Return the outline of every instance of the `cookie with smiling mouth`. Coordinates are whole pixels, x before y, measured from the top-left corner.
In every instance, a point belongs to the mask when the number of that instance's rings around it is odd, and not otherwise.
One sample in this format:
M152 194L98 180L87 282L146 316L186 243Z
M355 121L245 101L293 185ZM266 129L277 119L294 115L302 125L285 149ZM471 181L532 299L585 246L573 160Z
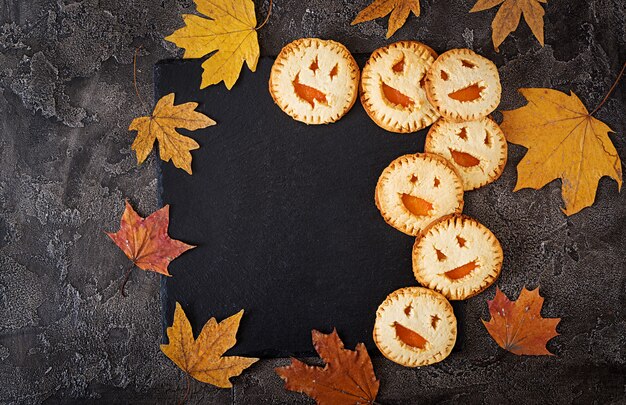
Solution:
M405 155L394 160L388 167L384 169L378 181L375 192L375 202L381 214L387 223L400 231L413 236L418 235L422 229L440 217L449 214L461 212L463 207L463 184L454 167L443 157L429 153Z
M487 116L500 104L501 86L497 68L493 62L468 49L454 49L441 54L431 66L426 76L425 86L428 98L432 104L442 116L449 120L460 121L476 120Z
M408 367L414 367L427 365L439 362L449 355L455 343L457 334L457 324L451 304L441 294L425 288L417 287L406 287L391 293L379 307L377 311L373 334L374 341L382 354L390 360Z
M418 282L424 286L435 290L452 300L464 300L481 292L490 286L499 276L503 260L503 250L498 240L490 230L476 220L464 215L450 215L442 218L425 229L417 238L413 248L412 261L414 274Z
M431 124L437 119L439 115L427 99L426 92L424 88L424 78L429 68L437 56L431 48L421 43L413 41L400 41L378 49L373 52L363 69L360 87L361 93L360 97L362 105L371 119L379 126L391 132L408 133L417 131Z
M335 122L348 112L355 102L358 92L359 68L351 54L342 44L331 40L323 40L315 38L303 38L292 42L283 48L272 66L269 83L269 91L276 104L286 113L296 120L309 124L323 124Z
M465 191L476 189L497 180L502 173L507 161L507 145L505 137L499 126L492 120L488 118L483 118L475 121L455 122L440 118L430 129L425 140L425 151L443 156L454 165L463 181Z

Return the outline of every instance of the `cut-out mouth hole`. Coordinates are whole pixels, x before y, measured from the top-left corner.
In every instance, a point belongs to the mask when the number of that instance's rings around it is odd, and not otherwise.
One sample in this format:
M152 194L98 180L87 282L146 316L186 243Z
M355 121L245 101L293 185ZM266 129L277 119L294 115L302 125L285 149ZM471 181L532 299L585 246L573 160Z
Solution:
M462 66L468 68L475 68L476 66L475 64L467 60L464 59L460 62L462 62Z
M382 87L383 93L385 97L390 103L401 106L405 108L411 107L414 105L414 101L409 97L405 95L399 91L389 86L383 82Z
M433 209L433 205L429 202L425 200L418 197L413 196L406 194L402 194L402 202L409 212L410 211L413 215L420 216L425 216L429 215L429 212Z
M474 270L480 266L474 260L456 268L452 270L445 272L446 277L452 280L457 280L462 278L468 275Z
M315 106L315 101L323 105L327 105L326 94L310 86L308 86L299 82L299 72L293 81L294 90L297 96L304 101L310 104L312 108Z
M468 102L476 100L480 98L482 92L486 87L477 84L474 84L448 94L449 98L462 102Z
M418 333L410 329L405 327L397 322L394 322L393 326L394 326L397 338L407 345L417 349L424 349L428 341Z
M480 160L470 154L463 152L458 151L451 149L449 149L452 157L455 162L459 165L463 167L472 167L477 166L480 162Z

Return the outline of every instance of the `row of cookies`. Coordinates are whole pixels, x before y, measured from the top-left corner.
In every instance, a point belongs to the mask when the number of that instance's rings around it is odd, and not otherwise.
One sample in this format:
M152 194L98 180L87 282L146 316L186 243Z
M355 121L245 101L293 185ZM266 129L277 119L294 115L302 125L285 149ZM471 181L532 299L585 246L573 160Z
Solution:
M462 214L464 190L471 190L493 181L500 176L506 162L506 141L496 124L487 117L498 105L501 91L497 70L490 61L468 50L453 50L443 54L433 62L426 74L424 85L430 105L441 115L430 130L426 140L425 153L399 157L383 170L376 187L375 202L386 222L398 230L416 237L412 252L412 265L415 278L424 287L406 287L391 293L378 308L373 334L376 345L387 358L403 365L415 367L439 362L449 355L456 340L457 330L456 319L449 300L462 300L476 295L491 285L499 275L503 260L503 252L499 241L489 229L475 220ZM458 83L449 85L455 78Z

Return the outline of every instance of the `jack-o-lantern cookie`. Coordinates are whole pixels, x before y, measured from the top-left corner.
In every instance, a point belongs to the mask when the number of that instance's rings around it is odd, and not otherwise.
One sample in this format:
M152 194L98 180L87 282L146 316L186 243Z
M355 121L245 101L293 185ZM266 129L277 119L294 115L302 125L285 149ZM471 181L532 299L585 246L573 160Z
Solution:
M489 287L499 276L503 260L503 251L498 240L490 230L476 220L464 215L451 215L442 218L425 229L417 238L413 248L412 258L414 275L420 284L437 291L452 300L461 300L474 296Z
M378 49L373 52L362 71L361 84L361 102L366 112L377 125L391 132L408 133L417 131L431 124L437 119L439 115L427 99L426 92L424 88L424 78L429 68L437 56L432 49L421 43L413 41L401 41Z
M375 192L375 202L381 214L387 223L397 229L409 235L416 236L428 225L440 217L449 214L461 212L463 207L463 187L462 182L455 169L447 160L440 156L428 153L405 155L394 160L382 173L378 181Z
M292 42L283 48L276 59L272 67L269 83L269 90L276 104L286 113L296 120L309 124L322 124L335 122L348 112L355 102L358 92L359 68L351 54L342 44L331 40L323 40L315 38L304 38Z
M466 191L475 189L490 183L499 178L503 171L507 161L507 144L503 132L495 122L488 118L484 118L475 121L455 122L440 118L429 130L425 143L425 151L443 156L453 164L462 179Z
M390 360L405 366L412 367L422 366L440 362L449 355L455 343L457 334L457 323L451 304L441 294L425 288L417 287L406 287L391 293L379 307L376 314L376 319L373 334L373 338L381 353Z
M501 86L497 68L493 62L468 49L453 49L440 55L431 66L426 76L426 81L425 85L428 98L432 104L442 116L455 121L475 120L487 116L498 106L501 96Z

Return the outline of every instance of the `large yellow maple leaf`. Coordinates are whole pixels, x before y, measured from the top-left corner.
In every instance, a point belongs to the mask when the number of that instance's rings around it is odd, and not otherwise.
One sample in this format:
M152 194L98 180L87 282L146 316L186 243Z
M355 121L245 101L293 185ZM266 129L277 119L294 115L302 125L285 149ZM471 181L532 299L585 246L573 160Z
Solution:
M192 158L190 151L199 148L199 144L191 138L184 136L177 132L175 128L183 128L192 131L216 124L214 120L194 110L199 105L194 102L190 102L174 106L175 93L170 93L159 100L156 105L151 116L137 117L130 123L129 130L138 132L137 136L130 149L136 150L138 165L144 162L153 147L155 140L159 140L159 153L162 160L167 161L171 159L175 166L184 170L188 173L192 174L191 164Z
M353 25L363 22L383 17L390 13L386 38L391 37L397 30L403 26L411 11L416 16L420 16L420 4L419 0L374 0L371 4L362 10L350 24Z
M183 15L185 26L177 30L165 39L185 49L184 58L201 58L215 51L202 65L203 69L201 89L223 81L228 89L232 88L239 76L244 60L251 71L255 72L260 52L256 29L256 20L254 4L251 0L195 0L197 11L204 16L188 14Z
M163 353L175 363L181 369L197 380L223 388L229 388L233 386L229 378L240 375L243 371L257 361L257 358L251 358L235 356L222 356L226 351L236 344L236 335L243 312L243 310L219 323L216 322L215 318L211 318L204 326L197 339L194 339L192 328L180 304L177 302L172 326L167 328L169 343L160 346Z
M606 124L591 116L581 101L573 92L569 95L556 90L541 88L524 88L519 90L528 101L526 106L510 111L503 111L503 120L501 127L508 141L528 148L528 152L517 166L518 178L514 191L525 188L539 189L557 178L562 180L562 196L565 204L564 213L569 216L594 203L599 179L604 176L612 177L621 189L622 181L622 169L620 159L608 133L613 132Z
M492 23L492 39L494 46L497 52L499 46L510 33L516 30L523 14L525 20L534 35L543 47L544 43L544 24L543 17L545 12L540 3L547 3L547 0L479 0L469 12L475 12L487 10L501 4L496 14Z

